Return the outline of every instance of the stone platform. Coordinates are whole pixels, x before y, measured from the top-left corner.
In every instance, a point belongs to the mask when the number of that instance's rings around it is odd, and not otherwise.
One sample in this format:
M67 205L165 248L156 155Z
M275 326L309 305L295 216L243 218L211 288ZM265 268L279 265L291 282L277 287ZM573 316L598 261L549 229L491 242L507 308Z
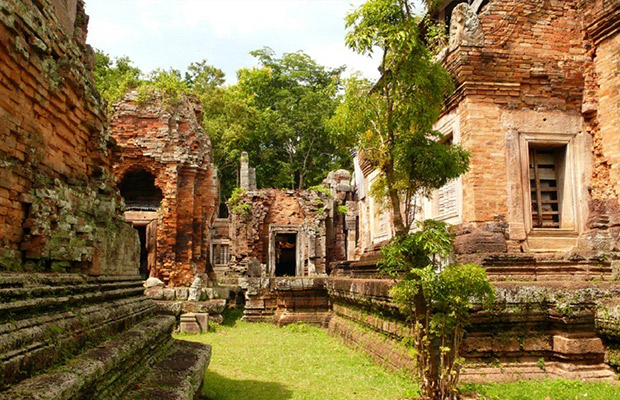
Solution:
M0 399L106 399L145 398L192 399L201 385L210 357L210 346L171 339L171 334L176 324L174 316L156 315L154 302L143 295L142 280L138 277L94 277L77 274L8 274L0 274L0 296L3 301L0 305L0 368L2 372ZM166 397L155 397L145 394L159 391L167 392ZM161 380L162 368L169 369L166 380ZM165 382L180 382L171 386Z
M462 373L463 380L472 382L493 381L506 381L546 377L560 377L568 379L591 379L614 380L618 377L608 363L610 352L616 339L618 322L617 304L612 301L620 295L620 282L546 282L494 282L497 298L494 307L489 311L477 311L473 313L462 344L461 355L465 357L467 366ZM388 294L393 282L388 280L370 279L332 278L325 283L333 305L333 316L329 324L329 333L339 337L347 344L367 352L376 360L394 369L414 369L414 358L401 343L402 338L410 334L410 328Z

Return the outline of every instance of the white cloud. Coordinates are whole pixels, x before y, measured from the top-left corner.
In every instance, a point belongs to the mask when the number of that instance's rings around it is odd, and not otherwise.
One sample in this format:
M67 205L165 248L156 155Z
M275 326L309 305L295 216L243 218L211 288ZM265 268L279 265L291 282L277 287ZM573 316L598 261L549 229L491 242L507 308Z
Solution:
M345 64L369 77L376 77L376 63L366 57L356 55L344 46L344 17L351 9L351 3L358 6L365 0L86 0L87 12L91 15L88 42L114 56L129 56L142 69L147 72L155 68L167 68L172 67L182 70L191 62L206 59L214 65L224 69L231 84L234 80L235 72L240 68L255 64L247 52L267 45L279 54L301 50L305 51L322 64L335 67Z
M343 43L334 42L324 45L315 45L308 48L306 52L320 64L334 68L343 65L347 65L345 76L349 76L355 72L359 72L365 77L371 79L377 79L379 74L377 69L379 65L379 60L378 56L371 57L359 55L346 47Z

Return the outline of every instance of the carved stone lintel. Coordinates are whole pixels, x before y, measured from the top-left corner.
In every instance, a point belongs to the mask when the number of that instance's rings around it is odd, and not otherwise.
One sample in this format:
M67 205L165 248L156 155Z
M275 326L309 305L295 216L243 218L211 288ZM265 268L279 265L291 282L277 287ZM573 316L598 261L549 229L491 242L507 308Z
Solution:
M484 36L480 22L476 13L467 3L461 3L455 7L452 13L450 28L449 49L451 52L461 45L468 46L484 46Z

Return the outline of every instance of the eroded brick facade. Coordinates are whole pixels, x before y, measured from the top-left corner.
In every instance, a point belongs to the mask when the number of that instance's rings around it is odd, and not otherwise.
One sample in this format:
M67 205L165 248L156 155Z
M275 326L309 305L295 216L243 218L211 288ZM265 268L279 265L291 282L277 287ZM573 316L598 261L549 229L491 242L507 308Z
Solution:
M138 228L147 226L142 238L148 254L149 276L159 278L171 286L190 286L197 275L212 272L208 258L210 232L219 204L219 187L216 170L213 165L210 139L201 127L202 117L199 103L187 95L172 104L156 92L143 103L138 102L138 92L131 92L114 107L110 122L110 131L118 146L114 154L114 170L127 206L126 217Z
M0 289L0 399L8 400L45 397L49 399L96 399L193 398L201 385L210 355L210 347L172 340L175 317L155 315L155 304L143 295L142 280L138 274L139 235L124 220L122 213L123 202L113 177L111 165L111 148L113 143L108 134L104 103L93 82L94 53L85 43L88 18L82 0L1 0L0 5ZM165 389L158 385L164 373L169 384Z
M110 155L111 143L106 126L105 106L95 87L91 71L94 66L94 52L85 42L88 22L83 2L57 0L36 2L7 0L0 4L0 127L0 262L0 270L67 271L125 275L135 274L137 239L135 234L122 220L120 199L111 174Z
M620 264L619 171L620 137L620 74L620 0L447 1L437 15L451 21L449 46L440 57L444 66L455 79L456 89L435 128L472 153L470 171L420 203L420 218L436 218L456 226L455 260L483 264L495 286L497 298L493 312L474 314L461 351L474 368L463 371L465 379L511 380L542 375L582 378L614 379L615 374L605 362L614 359L620 323L616 298L620 288L616 282ZM382 218L389 218L389 212L372 213L373 204L366 194L372 181L374 170L358 156L356 174L360 226L365 228L355 262L340 264L326 285L333 304L334 317L330 323L330 331L355 345L362 346L381 361L400 369L404 352L395 340L407 334L402 327L403 316L394 308L389 294L390 280L357 278L379 277L376 267L377 250L392 233L382 228ZM503 364L500 369L478 362L491 358ZM541 358L547 364L544 372L534 364ZM360 333L359 325L372 328Z

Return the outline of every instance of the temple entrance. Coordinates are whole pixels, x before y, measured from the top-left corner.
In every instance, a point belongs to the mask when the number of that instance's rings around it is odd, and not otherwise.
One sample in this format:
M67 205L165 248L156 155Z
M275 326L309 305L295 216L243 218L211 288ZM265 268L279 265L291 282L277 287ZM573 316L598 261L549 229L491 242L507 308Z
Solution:
M297 225L278 225L272 224L269 228L270 231L268 245L269 250L268 255L268 270L267 275L281 277L287 276L292 277L303 275L303 267L300 261L302 259L300 241L300 227Z
M276 240L275 247L276 254L275 276L295 276L297 267L297 254L296 244L297 234L293 233L291 234L276 234Z
M145 280L150 276L150 271L154 269L156 264L157 246L157 221L159 218L159 209L163 196L162 191L155 184L155 177L149 172L142 170L135 170L127 173L120 183L119 188L124 199L126 206L125 218L128 223L129 221L138 232L140 241L140 274Z

